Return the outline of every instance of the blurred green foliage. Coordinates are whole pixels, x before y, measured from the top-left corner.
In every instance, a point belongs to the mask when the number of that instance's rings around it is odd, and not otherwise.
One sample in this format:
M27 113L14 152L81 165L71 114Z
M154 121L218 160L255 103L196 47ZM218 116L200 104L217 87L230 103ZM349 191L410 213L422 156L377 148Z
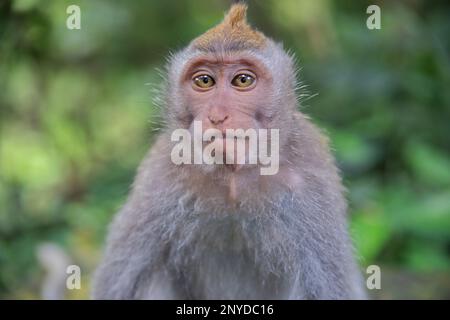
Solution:
M71 298L88 298L89 277L99 258L107 226L112 216L124 201L138 163L149 147L157 127L158 111L152 103L152 90L161 80L156 69L162 68L168 52L181 47L219 21L229 5L229 1L133 1L79 0L63 1L15 0L0 3L0 298L38 298L43 272L36 259L36 247L43 242L58 242L83 270L83 290ZM329 133L348 190L352 232L363 266L378 264L401 275L398 281L382 282L387 288L391 282L396 286L378 295L382 297L405 297L450 298L450 60L450 7L447 1L346 1L250 0L249 21L268 35L279 40L299 58L301 80L307 84L311 98L304 99L302 109ZM374 2L381 6L382 29L370 31L366 26L366 7ZM66 7L76 3L81 7L82 30L67 30L66 25ZM423 280L427 285L405 286L404 273ZM396 287L413 288L421 293L395 293Z

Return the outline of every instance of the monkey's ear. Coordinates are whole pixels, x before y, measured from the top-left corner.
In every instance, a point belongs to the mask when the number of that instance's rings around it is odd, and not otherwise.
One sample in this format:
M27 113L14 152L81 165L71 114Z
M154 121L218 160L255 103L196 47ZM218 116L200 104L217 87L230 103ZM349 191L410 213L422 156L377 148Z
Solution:
M243 49L254 48L259 48L265 45L267 38L261 33L251 27L247 22L246 16L247 10L247 5L241 1L237 3L233 4L221 23L204 33L204 34L193 40L192 45L196 48L209 51L213 50L217 46L223 48Z

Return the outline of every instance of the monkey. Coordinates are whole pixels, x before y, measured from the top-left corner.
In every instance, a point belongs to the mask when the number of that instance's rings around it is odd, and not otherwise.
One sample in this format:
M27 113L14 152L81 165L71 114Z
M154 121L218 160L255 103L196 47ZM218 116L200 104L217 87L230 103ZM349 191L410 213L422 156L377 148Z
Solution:
M240 2L232 5L221 22L193 40L182 50L172 55L168 61L162 94L165 125L139 167L127 201L110 224L103 260L94 275L92 298L100 299L365 299L362 276L359 271L348 229L345 191L327 138L299 108L297 72L293 55L286 52L283 46L249 25L246 17L247 5ZM275 175L262 175L258 170L259 164L174 164L170 155L174 144L171 133L180 127L191 132L195 121L202 122L203 130L214 129L224 132L228 129L279 129L279 168Z

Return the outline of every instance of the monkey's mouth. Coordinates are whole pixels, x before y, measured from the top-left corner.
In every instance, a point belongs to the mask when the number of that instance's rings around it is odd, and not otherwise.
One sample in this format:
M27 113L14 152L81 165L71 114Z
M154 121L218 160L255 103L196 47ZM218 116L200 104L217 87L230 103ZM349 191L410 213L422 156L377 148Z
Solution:
M216 140L213 136L209 141L204 141L203 146L203 151L206 148L215 146L208 155L216 160L215 165L223 166L231 171L236 172L242 169L248 162L248 139L244 138L235 137L231 138L227 138L225 134L223 134L222 138ZM237 143L243 143L244 147L238 150Z

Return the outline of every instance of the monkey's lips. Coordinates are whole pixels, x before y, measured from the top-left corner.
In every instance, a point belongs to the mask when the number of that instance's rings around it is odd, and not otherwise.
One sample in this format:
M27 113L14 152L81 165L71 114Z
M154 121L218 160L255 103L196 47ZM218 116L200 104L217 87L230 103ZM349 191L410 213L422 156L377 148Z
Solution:
M217 159L221 156L221 163L214 163L217 165L223 165L233 171L236 172L243 168L248 159L247 150L248 152L248 140L244 138L226 138L224 134L224 137L215 140L213 139L210 141L205 141L203 145L204 148L210 146L214 143L214 148L210 155L213 158ZM245 155L238 155L237 144L238 142L245 143ZM246 161L238 161L239 157L244 159Z

